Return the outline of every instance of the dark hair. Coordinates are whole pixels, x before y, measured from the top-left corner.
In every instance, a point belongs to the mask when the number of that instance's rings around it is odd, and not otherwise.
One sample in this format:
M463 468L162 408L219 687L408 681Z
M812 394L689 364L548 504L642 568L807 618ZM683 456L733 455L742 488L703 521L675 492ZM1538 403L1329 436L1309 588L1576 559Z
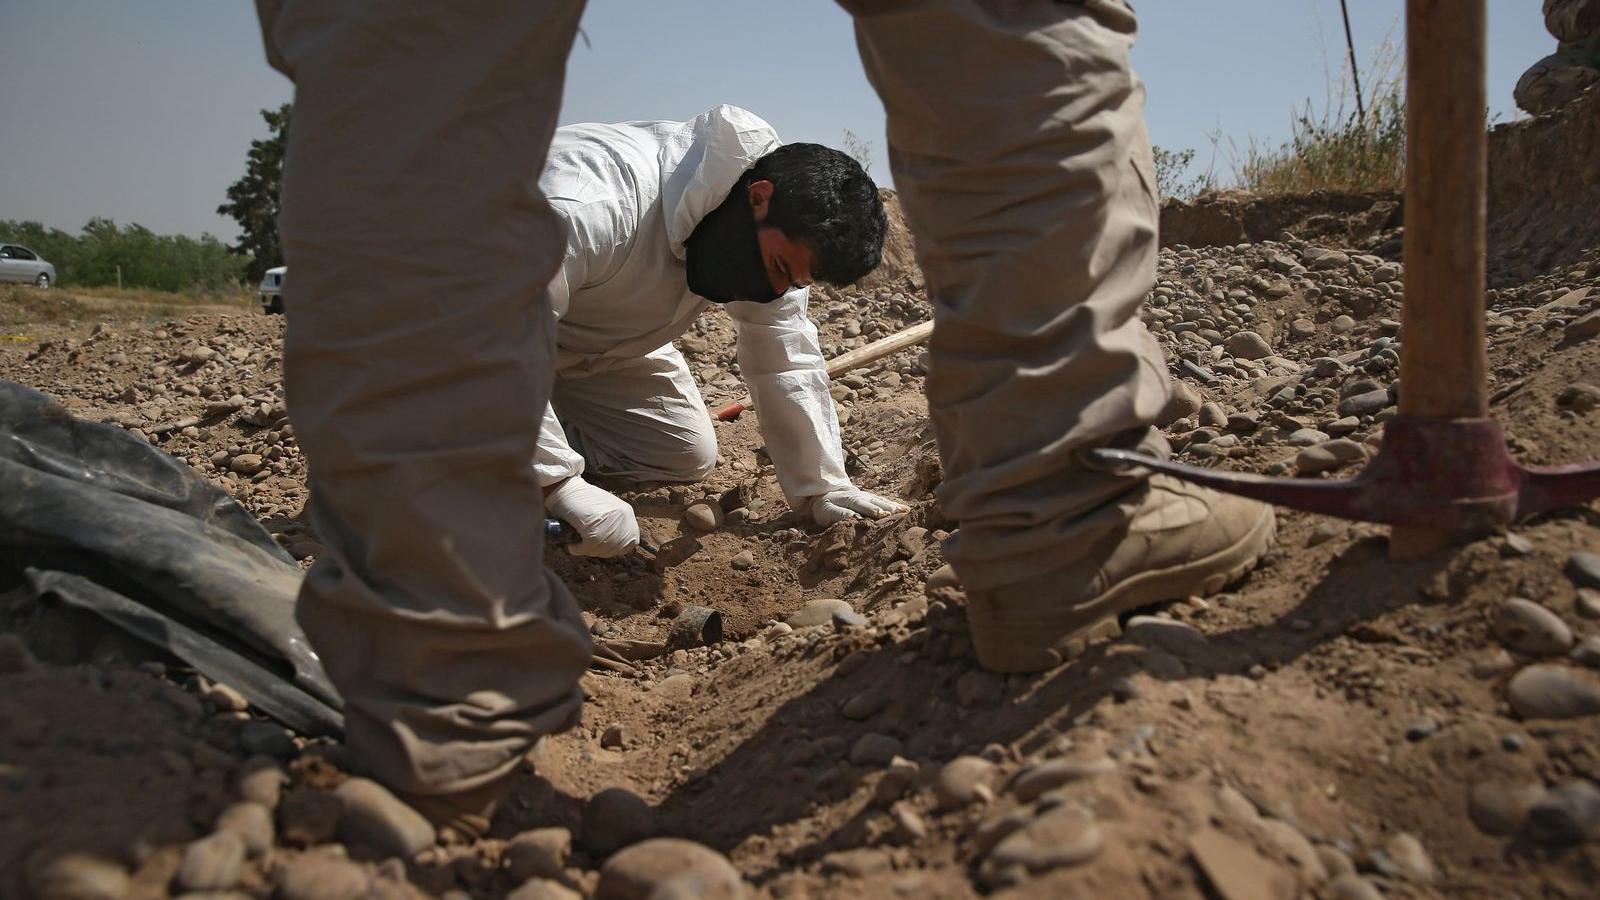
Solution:
M789 239L811 242L816 253L811 273L815 279L837 286L845 286L869 274L880 262L888 221L875 184L859 164L845 153L819 144L795 143L781 146L759 159L746 174L746 181L768 180L775 186L764 223L779 227Z

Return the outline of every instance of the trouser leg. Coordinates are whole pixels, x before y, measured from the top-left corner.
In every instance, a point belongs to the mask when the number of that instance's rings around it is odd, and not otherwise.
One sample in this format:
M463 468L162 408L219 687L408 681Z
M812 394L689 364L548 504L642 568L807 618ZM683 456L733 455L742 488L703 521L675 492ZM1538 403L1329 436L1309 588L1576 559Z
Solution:
M327 550L305 579L298 617L346 701L347 741L388 785L417 794L454 793L487 785L510 771L538 737L575 721L591 644L565 587L543 568L542 500L529 462L552 377L554 319L542 291L558 266L563 244L558 223L535 187L559 110L566 59L583 5L582 0L475 0L452 4L358 0L263 0L258 5L271 57L297 84L283 186L282 239L292 275L286 304L285 379L291 414L312 469L313 522Z
M572 444L579 450L590 473L641 481L693 482L704 479L715 467L718 453L713 424L688 365L676 348L669 344L643 357L593 375L557 380L552 404Z
M947 0L841 1L853 12L864 65L887 110L890 160L936 311L927 393L945 470L940 502L962 528L946 552L969 588L995 587L1040 575L1106 532L1125 526L1135 504L1115 502L1142 482L1088 471L1074 459L1079 448L1115 441L1165 453L1165 443L1151 428L1170 390L1161 350L1139 319L1140 304L1154 280L1157 218L1152 159L1142 117L1143 88L1128 63L1135 27L1132 12L1121 0L1085 2Z

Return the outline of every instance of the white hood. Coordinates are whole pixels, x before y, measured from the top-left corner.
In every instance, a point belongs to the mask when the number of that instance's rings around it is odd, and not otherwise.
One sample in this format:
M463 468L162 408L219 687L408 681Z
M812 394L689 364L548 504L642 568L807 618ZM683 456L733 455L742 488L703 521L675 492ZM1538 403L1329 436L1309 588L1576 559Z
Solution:
M685 257L685 242L702 219L717 207L744 172L763 156L780 146L774 129L765 121L749 111L730 105L719 105L686 122L664 137L659 156L661 179L661 203L671 251L679 260Z

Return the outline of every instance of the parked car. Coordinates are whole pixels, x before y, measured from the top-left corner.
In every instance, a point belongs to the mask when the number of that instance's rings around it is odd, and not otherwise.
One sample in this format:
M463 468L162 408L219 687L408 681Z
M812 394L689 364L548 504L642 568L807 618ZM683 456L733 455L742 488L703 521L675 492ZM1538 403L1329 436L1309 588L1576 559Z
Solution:
M3 243L0 247L0 281L29 283L41 289L47 289L56 281L56 268L26 247L17 244Z
M264 312L270 314L283 312L282 290L287 270L285 266L268 269L258 288L260 299Z

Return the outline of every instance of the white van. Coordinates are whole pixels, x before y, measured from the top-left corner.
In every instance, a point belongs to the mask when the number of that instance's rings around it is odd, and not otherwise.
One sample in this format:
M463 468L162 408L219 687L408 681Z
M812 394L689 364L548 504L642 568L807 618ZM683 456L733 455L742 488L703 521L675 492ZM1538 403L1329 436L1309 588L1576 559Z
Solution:
M283 305L281 293L286 274L286 266L282 266L268 269L258 288L260 300L264 311L269 314L283 312Z

